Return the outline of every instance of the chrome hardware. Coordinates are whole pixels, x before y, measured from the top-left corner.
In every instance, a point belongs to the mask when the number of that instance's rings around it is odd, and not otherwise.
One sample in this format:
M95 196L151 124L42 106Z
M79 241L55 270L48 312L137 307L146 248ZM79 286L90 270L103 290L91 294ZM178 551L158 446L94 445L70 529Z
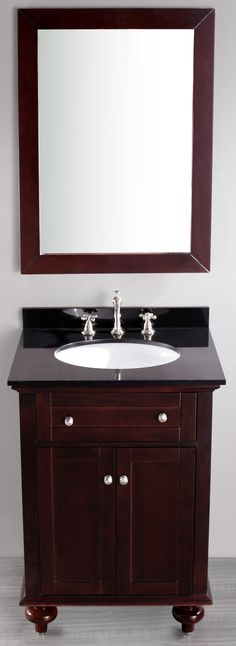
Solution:
M111 332L111 335L119 339L123 336L124 332L124 331L121 325L121 317L120 308L122 300L121 299L120 294L118 289L114 293L112 303L114 307L114 324L113 328Z
M127 475L121 475L119 478L119 480L120 484L124 486L128 484L128 479Z
M143 319L144 323L144 324L143 328L141 332L144 336L145 340L150 340L155 332L155 330L152 324L152 321L157 319L157 316L150 311L146 311L148 312L138 314L140 315L138 316Z
M67 416L64 421L65 425L69 427L73 425L74 421L72 416Z
M166 413L164 412L162 412L158 414L158 421L161 423L166 423L168 418Z
M85 312L84 313L81 318L82 321L85 321L84 329L82 330L82 334L87 340L91 340L95 334L95 331L93 327L93 323L94 323L97 317L97 314L93 313Z
M113 483L113 479L111 475L105 475L104 478L104 484L108 486L112 484Z

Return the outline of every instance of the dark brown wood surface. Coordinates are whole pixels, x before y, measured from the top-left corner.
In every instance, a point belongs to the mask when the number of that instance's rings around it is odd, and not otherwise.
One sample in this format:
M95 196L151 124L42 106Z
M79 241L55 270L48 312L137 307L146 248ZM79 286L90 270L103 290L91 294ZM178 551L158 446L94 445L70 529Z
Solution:
M45 622L38 606L43 607L47 617L47 607L63 604L96 604L133 605L137 604L175 605L175 617L187 628L194 626L195 608L212 602L207 582L211 428L212 388L185 392L179 383L179 389L148 388L117 386L106 389L93 387L68 389L41 390L20 394L25 560L25 589L20 603L36 610L27 612L38 629L45 630ZM112 410L132 409L138 422L140 413L146 406L148 411L154 398L174 410L180 410L181 435L168 444L168 439L137 439L128 446L125 427L120 428L125 434L109 445L109 441L99 441L102 427L94 426L94 439L72 442L69 427L67 440L51 442L53 411L67 403L94 410L104 410L106 397ZM112 475L114 481L108 487L104 483L104 475ZM128 475L128 484L121 485L119 479L121 475ZM144 433L149 429L138 427Z
M173 616L178 622L182 623L182 632L189 634L193 632L195 624L199 622L204 616L204 608L196 606L191 606L187 607L183 606L181 607L173 607Z
M125 388L112 391L103 389L87 392L79 387L75 393L64 391L58 395L56 391L48 392L40 392L36 394L37 438L39 442L60 442L65 443L84 442L134 442L174 442L185 441L190 442L196 440L196 410L197 398L196 393L146 393L141 390L134 392L127 392ZM166 413L167 421L163 424L157 419L160 412ZM72 416L73 424L68 427L65 423L66 416ZM180 403L181 405L181 420L180 417Z
M36 432L35 423L35 399L34 394L26 394L20 393L20 414L21 436L21 459L22 481L23 524L24 542L25 566L25 593L30 596L39 594L39 558L38 529L38 514L37 503L38 499L37 482L37 467L35 447Z
M127 474L129 481L126 486L121 486L118 479L117 500L117 512L118 516L117 529L117 593L122 594L191 594L192 588L194 497L195 467L195 449L159 448L138 448L134 449L117 449L117 474Z
M99 407L95 408L89 407L62 407L54 408L52 414L52 425L58 427L65 427L65 418L70 414L73 418L75 427L99 428L100 427L127 427L144 428L146 427L163 428L163 424L158 420L158 416L164 409L157 406L153 407L138 407L138 415L136 406L118 407ZM165 426L178 427L180 423L180 412L178 408L169 408L167 405L163 411L167 413L168 422Z
M95 448L72 448L38 449L39 499L40 572L41 594L87 594L106 594L115 592L115 485L105 486L103 479L105 474L111 474L115 481L114 464L114 450Z
M194 493L195 471L195 449L159 448L128 449L122 448L117 450L117 469L114 473L114 450L94 448L68 448L38 449L40 564L41 594L105 594L109 593L158 594L190 594L192 581ZM117 550L115 543L115 490L117 497ZM119 481L120 474L128 474L129 482L123 487ZM103 479L107 473L113 476L113 484L105 486ZM117 567L117 588L114 576Z
M213 111L213 80L214 58L214 13L213 10L195 31L194 48L194 77L193 100L193 159L192 182L192 221L191 244L192 255L205 267L209 270L210 266L211 220L209 216L211 212L212 157L213 123L212 117Z
M210 267L211 180L212 148L213 57L214 43L214 9L153 9L147 8L133 9L21 9L18 14L19 36L19 130L20 152L20 198L21 220L21 273L69 273L172 272L201 272L208 271ZM195 30L194 62L193 116L192 220L191 253L113 254L40 254L38 154L38 104L37 51L37 31L52 28L133 29L178 28Z
M179 604L189 606L196 604L212 605L212 595L211 597L210 589L206 594L198 595L180 595L147 594L134 595L130 594L126 595L90 595L86 594L82 595L73 594L73 595L58 594L46 595L38 595L27 597L23 593L21 597L20 604L22 606L28 606L32 604L38 605L48 606L51 604L58 606L88 606L92 605L99 606L141 606L145 605L156 606L171 606L174 604Z
M181 397L179 392L160 392L158 388L146 387L135 389L118 385L114 388L89 388L83 389L77 388L74 392L71 388L69 392L62 389L59 393L53 389L51 398L52 406L52 410L58 407L86 407L93 409L99 407L115 408L135 407L136 410L145 407L156 407L162 409L167 407L169 408L180 409ZM119 397L116 396L119 392ZM137 391L139 395L137 398Z
M197 436L198 446L196 476L195 524L195 546L194 563L195 561L193 590L196 594L207 590L208 563L208 547L209 525L210 487L211 461L211 437L212 415L212 392L206 392L204 393L198 393L197 424Z
M35 625L35 629L37 633L43 634L47 632L48 624L52 622L57 616L57 608L54 606L28 606L25 610L25 615L28 620Z

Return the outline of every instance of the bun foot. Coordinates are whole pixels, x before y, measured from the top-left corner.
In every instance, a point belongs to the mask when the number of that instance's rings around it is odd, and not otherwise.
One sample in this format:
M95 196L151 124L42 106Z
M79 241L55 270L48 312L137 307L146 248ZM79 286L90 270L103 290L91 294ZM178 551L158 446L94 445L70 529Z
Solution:
M174 617L178 622L182 623L182 628L183 632L188 634L194 631L194 625L202 619L204 615L204 608L196 606L173 606L172 613Z
M35 628L36 632L41 633L41 634L46 632L48 623L52 622L56 618L57 614L57 608L53 606L28 606L25 610L25 615L27 619L31 622L35 624Z

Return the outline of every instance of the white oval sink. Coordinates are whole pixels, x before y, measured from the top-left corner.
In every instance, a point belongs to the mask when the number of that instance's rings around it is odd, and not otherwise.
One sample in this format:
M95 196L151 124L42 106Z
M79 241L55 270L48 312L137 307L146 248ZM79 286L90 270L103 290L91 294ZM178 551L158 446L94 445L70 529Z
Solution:
M148 342L124 342L120 341L96 342L89 342L91 343L79 342L66 345L59 348L54 352L54 356L62 362L77 366L90 368L103 369L134 369L151 367L169 363L177 360L180 356L180 351L173 347L163 344L159 344Z

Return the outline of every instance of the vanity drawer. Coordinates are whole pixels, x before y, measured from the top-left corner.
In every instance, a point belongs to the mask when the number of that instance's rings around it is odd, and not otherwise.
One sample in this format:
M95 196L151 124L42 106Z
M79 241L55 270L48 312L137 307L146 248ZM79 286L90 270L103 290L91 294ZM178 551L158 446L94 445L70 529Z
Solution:
M70 426L75 428L80 427L93 427L97 428L104 427L129 427L139 428L152 427L156 428L165 426L178 427L180 423L180 408L173 408L156 406L148 407L135 406L123 407L121 406L117 407L83 407L64 406L52 408L52 427L65 427Z
M45 442L94 442L111 442L180 441L194 441L196 437L196 393L175 393L121 392L111 392L58 393L37 393L36 400L37 440Z

